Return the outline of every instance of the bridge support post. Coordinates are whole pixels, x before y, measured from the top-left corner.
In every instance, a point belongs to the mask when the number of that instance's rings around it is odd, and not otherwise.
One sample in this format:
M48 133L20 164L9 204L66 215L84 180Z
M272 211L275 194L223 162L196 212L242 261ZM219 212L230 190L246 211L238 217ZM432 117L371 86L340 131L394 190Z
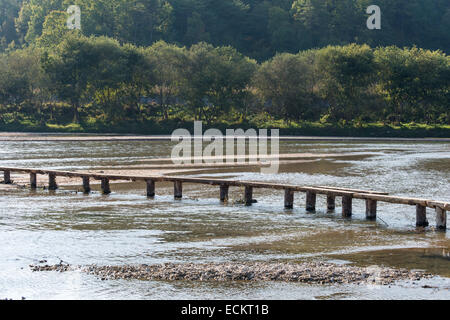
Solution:
M224 202L228 202L229 196L229 185L222 184L221 186L220 184L220 201L224 203Z
M83 191L86 195L87 194L91 192L90 183L90 178L88 176L84 176L83 178L82 176L83 184Z
M426 207L418 204L416 206L416 226L419 227L425 227L429 225L429 222L427 221L426 214Z
M102 192L105 196L106 195L111 193L110 185L110 182L108 178L102 178L101 181L101 186Z
M182 197L182 182L180 181L175 181L174 184L174 198L177 199L181 199Z
M352 215L352 197L350 196L343 196L342 199L342 216L345 218L351 217Z
M245 205L247 206L251 206L253 202L253 187L249 186L246 186L245 189Z
M5 170L4 173L4 183L7 184L11 184L12 182L10 176L10 172L9 170Z
M146 180L147 192L147 197L148 197L152 198L155 197L155 181L153 180Z
M284 202L284 207L287 209L291 209L293 208L294 198L294 191L291 189L285 189Z
M316 208L316 193L311 191L307 191L306 194L306 210L310 212L314 212Z
M436 228L440 230L446 230L447 214L446 210L442 209L443 208L436 207Z
M366 202L366 219L371 220L376 220L377 210L377 201L375 200L367 199Z
M56 181L56 175L52 173L50 173L49 176L49 190L57 190L58 188Z
M35 173L30 173L30 185L31 189L36 189L37 187L37 174Z
M329 212L333 212L335 209L335 198L336 200L335 196L327 195L327 209Z

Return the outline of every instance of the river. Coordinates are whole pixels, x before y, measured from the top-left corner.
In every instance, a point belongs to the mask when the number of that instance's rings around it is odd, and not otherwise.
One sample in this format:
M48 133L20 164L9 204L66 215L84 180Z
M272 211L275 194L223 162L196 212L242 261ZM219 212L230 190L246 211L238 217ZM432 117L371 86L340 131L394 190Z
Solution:
M145 198L145 185L138 183L112 184L113 193L107 196L101 195L97 185L91 195L73 192L80 186L65 186L56 191L9 188L0 189L0 298L29 299L339 299L450 299L450 232L434 231L435 212L428 208L429 228L425 231L415 228L415 208L411 206L379 203L377 222L365 221L365 203L354 199L352 219L343 219L339 212L340 203L335 213L326 213L326 198L318 196L317 213L305 212L305 194L296 194L294 210L283 209L283 191L255 190L254 197L258 202L249 208L235 201L242 197L242 189L230 188L230 203L223 205L218 200L218 189L210 186L186 185L183 191L184 199L179 201L173 199L173 187L167 184L158 185L155 199ZM308 185L324 185L385 191L391 194L450 201L450 142L392 141L319 141L281 141L280 153L318 153L331 155L307 162L281 165L279 174L260 174L259 169L241 168L190 172L194 176L228 178ZM99 264L108 265L237 261L295 261L316 260L361 266L382 265L401 268L425 270L437 275L434 279L415 281L401 281L391 286L369 285L317 285L277 282L200 282L178 281L102 280L97 277L76 271L66 272L32 272L28 266L45 260L51 265L62 261L75 265ZM0 141L0 166L49 168L64 170L105 170L145 165L148 159L170 156L172 144L166 141Z

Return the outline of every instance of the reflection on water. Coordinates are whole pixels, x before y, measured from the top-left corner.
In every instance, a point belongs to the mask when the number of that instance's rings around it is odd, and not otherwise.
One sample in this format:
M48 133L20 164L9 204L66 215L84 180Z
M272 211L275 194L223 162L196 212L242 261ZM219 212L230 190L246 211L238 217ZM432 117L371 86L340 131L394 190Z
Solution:
M299 261L315 259L362 265L383 265L426 270L444 277L450 277L449 259L450 241L449 233L415 230L415 207L379 203L379 221L366 222L364 201L355 200L353 220L343 220L338 213L326 213L325 198L318 196L317 213L307 213L304 209L305 195L295 194L295 209L283 210L283 192L270 190L255 190L256 204L249 208L234 202L243 196L242 188L230 188L230 204L220 205L217 190L211 186L185 185L183 201L174 201L170 184L157 184L157 198L147 200L143 183L112 185L113 192L109 197L96 192L88 196L72 192L73 188L67 187L52 193L42 190L0 189L0 298L34 298L115 299L126 298L137 299L228 298L282 299L439 298L449 298L449 278L425 280L419 283L399 283L389 288L374 286L317 286L287 283L241 283L146 282L135 280L117 280L103 281L79 272L59 273L32 273L27 266L43 260L53 263L63 261L73 264L120 264L178 262L245 261ZM345 158L332 156L312 162L282 166L278 175L261 175L258 170L247 168L243 169L199 171L195 175L266 181L307 185L323 185L382 190L397 195L410 195L450 201L450 145L444 143L308 142L282 141L280 153L309 153L346 154ZM170 156L170 143L159 141L116 142L0 142L0 166L40 167L69 170L100 168L123 167L141 164L146 159ZM434 211L428 210L430 225L434 225Z

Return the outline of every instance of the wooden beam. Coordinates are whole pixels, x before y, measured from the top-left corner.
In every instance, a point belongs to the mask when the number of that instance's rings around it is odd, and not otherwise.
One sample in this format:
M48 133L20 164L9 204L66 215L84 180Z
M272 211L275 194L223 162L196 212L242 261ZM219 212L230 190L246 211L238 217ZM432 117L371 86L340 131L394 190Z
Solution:
M294 191L291 189L285 189L284 202L284 207L287 209L291 209L293 208L294 200Z
M325 186L316 186L319 188L335 190L338 190L351 192L369 194L388 195L390 194L386 192L373 191L371 190L364 190L348 188L333 187Z

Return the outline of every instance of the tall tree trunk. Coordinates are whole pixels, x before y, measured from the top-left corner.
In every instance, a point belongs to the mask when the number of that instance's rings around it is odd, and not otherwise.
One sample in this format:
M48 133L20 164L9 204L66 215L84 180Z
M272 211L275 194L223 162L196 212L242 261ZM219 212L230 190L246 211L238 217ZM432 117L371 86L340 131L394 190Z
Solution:
M77 124L79 123L79 107L77 102L73 107L73 113L74 115L73 122Z

